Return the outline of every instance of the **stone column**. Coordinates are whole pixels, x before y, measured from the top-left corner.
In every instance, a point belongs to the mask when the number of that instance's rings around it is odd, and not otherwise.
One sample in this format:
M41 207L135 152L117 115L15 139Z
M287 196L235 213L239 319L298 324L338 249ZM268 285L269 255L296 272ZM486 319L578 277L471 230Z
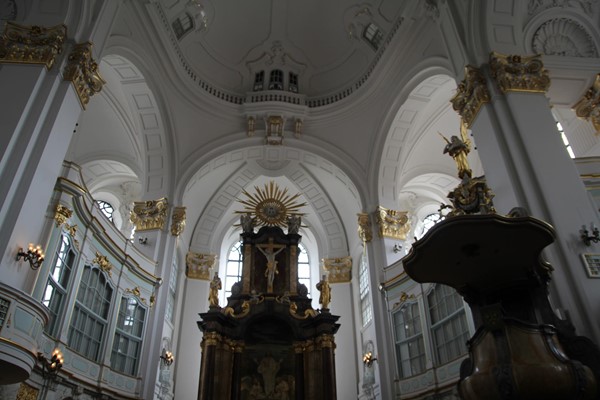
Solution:
M459 85L457 94L452 100L453 105L473 134L486 175L488 185L495 194L494 203L499 214L505 214L514 206L524 206L532 215L553 225L557 232L557 241L545 251L545 256L554 267L551 295L555 308L565 309L580 334L588 336L596 342L600 341L600 325L597 316L600 312L600 292L587 276L580 257L582 253L599 250L584 245L580 238L580 228L597 222L598 216L575 167L566 150L559 134L545 94L551 82L540 57L505 56L493 52L488 63L479 69L468 65L465 70L465 78Z

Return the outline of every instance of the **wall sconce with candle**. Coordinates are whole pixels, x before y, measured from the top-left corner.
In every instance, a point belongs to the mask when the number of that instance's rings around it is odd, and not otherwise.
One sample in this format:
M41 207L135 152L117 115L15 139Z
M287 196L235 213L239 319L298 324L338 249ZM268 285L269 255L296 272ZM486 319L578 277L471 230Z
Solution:
M371 367L372 363L377 360L377 357L373 357L373 356L372 352L369 351L363 355L363 362L367 367Z
M174 361L174 356L171 351L167 351L164 347L161 355L160 358L163 365L169 367Z
M62 367L64 361L62 353L57 347L53 352L51 358L49 359L42 354L44 353L38 352L37 356L37 360L41 363L42 370L42 374L44 379L49 378L54 378Z
M25 252L23 248L19 248L19 250L17 254L16 259L18 262L22 257L24 261L29 261L30 266L33 270L37 270L41 265L45 257L40 245L34 247L33 243L30 243L26 252Z

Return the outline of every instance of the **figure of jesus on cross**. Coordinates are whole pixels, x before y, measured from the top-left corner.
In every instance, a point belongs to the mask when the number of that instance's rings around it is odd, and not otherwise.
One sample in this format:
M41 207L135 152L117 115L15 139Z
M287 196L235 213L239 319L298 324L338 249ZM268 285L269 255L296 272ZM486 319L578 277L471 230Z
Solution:
M273 293L273 285L275 274L280 273L277 269L277 263L278 263L275 259L277 254L284 250L286 246L282 244L277 244L277 245L273 243L273 238L270 238L268 244L264 245L256 245L257 249L266 257L267 263L265 273L266 278L267 276L267 293ZM279 249L276 252L275 249Z

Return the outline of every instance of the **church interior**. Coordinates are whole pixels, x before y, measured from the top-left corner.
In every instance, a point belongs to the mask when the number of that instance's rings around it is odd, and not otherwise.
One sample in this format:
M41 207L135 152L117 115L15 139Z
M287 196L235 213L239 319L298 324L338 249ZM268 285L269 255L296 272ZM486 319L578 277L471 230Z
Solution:
M600 81L600 2L592 0L50 0L1 0L0 9L0 250L0 377L0 400L151 400L307 400L600 399Z

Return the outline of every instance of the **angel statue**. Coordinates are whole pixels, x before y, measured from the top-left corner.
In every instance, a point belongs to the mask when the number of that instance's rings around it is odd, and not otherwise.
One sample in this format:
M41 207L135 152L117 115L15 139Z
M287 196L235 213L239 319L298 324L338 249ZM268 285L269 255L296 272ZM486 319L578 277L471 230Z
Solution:
M461 138L454 135L449 140L440 133L438 132L447 143L442 153L447 153L453 158L457 165L459 178L464 179L465 175L470 179L472 175L472 172L469 166L467 156L470 151L471 142L468 137L466 124L462 120L460 126Z

